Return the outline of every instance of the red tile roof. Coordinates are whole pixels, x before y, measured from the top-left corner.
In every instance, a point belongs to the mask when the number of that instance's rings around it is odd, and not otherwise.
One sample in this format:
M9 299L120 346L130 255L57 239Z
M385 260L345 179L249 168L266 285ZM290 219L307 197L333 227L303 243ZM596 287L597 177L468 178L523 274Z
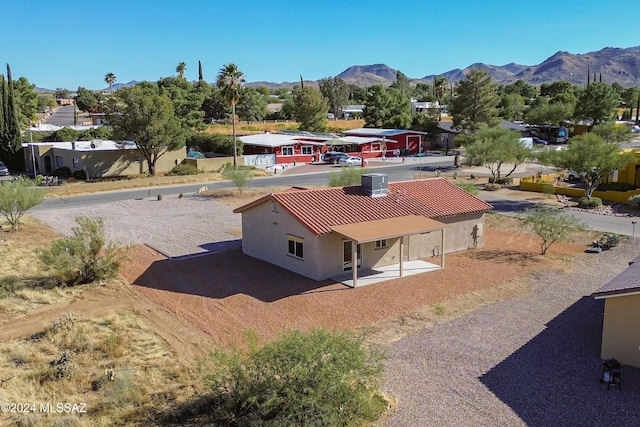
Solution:
M269 200L274 200L311 231L317 235L331 232L330 226L341 225L411 215L419 215L431 218L442 218L473 213L479 213L491 210L492 206L456 186L443 178L431 178L419 180L395 182L389 183L388 195L381 197L369 197L360 186L336 187L322 189L294 190L270 194L234 210L236 214Z

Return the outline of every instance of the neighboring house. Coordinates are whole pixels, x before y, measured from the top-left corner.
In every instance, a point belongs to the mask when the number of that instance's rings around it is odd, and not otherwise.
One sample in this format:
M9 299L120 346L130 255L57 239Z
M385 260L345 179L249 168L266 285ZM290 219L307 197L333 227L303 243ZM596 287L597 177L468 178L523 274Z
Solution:
M340 118L344 119L348 119L354 117L361 117L364 109L365 105L348 105L344 107L343 107L340 112Z
M383 156L390 157L396 155L412 155L422 152L424 137L428 133L420 131L403 129L361 128L359 129L348 130L343 132L344 136L374 137L381 139L385 148Z
M352 271L355 285L358 270L398 264L402 273L402 262L433 257L441 257L440 265L444 267L444 254L484 246L484 214L492 209L490 205L442 178L387 183L387 174L365 174L361 186L308 189L293 188L287 191L270 194L238 208L233 212L242 214L242 247L245 254L257 258L316 280L322 280Z
M605 306L604 310L601 353L601 358L606 359L614 358L623 364L640 368L640 256L631 261L629 267L591 295L597 299L604 299Z
M34 167L38 174L49 174L61 167L68 167L72 173L78 170L84 170L88 178L135 175L147 173L147 162L132 142L122 144L107 140L94 140L92 141L58 142L23 143L23 149L26 171L33 173ZM168 173L175 165L180 163L186 156L186 147L178 150L166 153L159 158L156 164L156 173Z
M243 144L244 165L268 165L298 162L299 163L308 163L321 161L321 154L327 151L340 151L353 155L368 158L381 156L383 143L382 139L377 137L340 137L334 134L290 131L285 131L277 133L266 133L243 136L239 137Z

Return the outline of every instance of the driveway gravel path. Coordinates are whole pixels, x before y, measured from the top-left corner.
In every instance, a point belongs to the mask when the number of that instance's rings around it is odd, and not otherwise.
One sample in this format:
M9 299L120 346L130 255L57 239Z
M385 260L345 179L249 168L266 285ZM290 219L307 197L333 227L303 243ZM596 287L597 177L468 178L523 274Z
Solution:
M30 212L32 216L65 235L70 235L77 216L82 215L95 218L100 217L104 220L106 233L109 238L123 244L146 244L170 258L177 258L216 252L222 250L240 247L241 217L232 212L233 208L215 201L211 198L193 195L180 198L176 196L167 196L160 200L156 197L110 203L78 208L56 209Z
M589 295L627 267L627 262L640 253L640 246L636 239L631 239L618 247L600 254L581 254L575 257L575 267L569 271L543 270L530 274L528 281L532 291L501 303L490 304L452 321L435 325L390 344L384 388L398 399L397 411L383 423L389 426L569 426L640 425L640 369L623 367L623 390L607 389L599 380L602 370L600 355L603 301L594 299Z

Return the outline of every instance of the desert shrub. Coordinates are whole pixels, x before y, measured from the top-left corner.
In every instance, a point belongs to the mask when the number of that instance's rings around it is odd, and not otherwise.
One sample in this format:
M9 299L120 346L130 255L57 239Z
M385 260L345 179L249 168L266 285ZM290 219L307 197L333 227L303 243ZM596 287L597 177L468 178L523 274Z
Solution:
M81 180L83 181L87 179L87 175L85 171L83 170L75 170L77 171L73 171L72 176L74 178L77 180Z
M487 191L497 191L501 189L501 185L500 184L488 183L484 185L484 190Z
M202 152L212 152L218 154L229 155L229 156L233 155L233 137L229 135L202 133L193 133L187 137L186 146ZM240 155L243 153L243 145L242 141L238 139L236 142L237 154Z
M473 195L478 195L479 193L478 189L475 185L475 184L468 182L462 182L458 181L454 184L458 187L464 190Z
M362 175L371 172L365 168L341 167L341 171L338 173L331 173L329 176L329 186L334 187L344 186L361 185Z
M232 181L236 186L241 194L246 188L251 180L250 170L246 169L226 169L223 173L223 177Z
M198 175L201 171L194 166L189 164L181 164L174 166L170 172L169 171L169 175L174 176Z
M555 186L554 186L550 184L546 184L542 186L541 190L543 194L550 195L555 195L556 191Z
M105 238L104 223L102 218L93 219L81 216L76 218L77 225L73 228L71 236L54 241L49 249L42 249L38 251L38 258L45 270L52 270L57 273L59 280L68 285L74 285L87 283L112 277L116 275L122 263L126 258L125 253L116 247L115 243L106 243Z
M586 228L579 220L556 209L552 209L544 206L538 206L524 211L522 215L522 227L530 227L541 240L541 254L545 255L548 249L558 240L563 240L572 233L585 230Z
M204 378L211 391L211 404L207 406L214 425L312 426L363 425L377 419L385 409L386 403L378 392L379 378L383 369L383 355L376 347L365 346L364 337L351 331L335 332L324 330L315 330L309 333L298 331L288 332L275 341L258 348L253 344L245 351L220 349L213 352L200 368L205 369Z
M0 183L0 215L4 216L11 226L13 231L17 231L20 220L29 209L41 203L44 196L42 190L34 186L34 180L22 179L16 179L6 182Z
M509 177L501 178L496 178L495 181L493 177L490 177L489 179L489 183L503 185L508 185L513 184L513 178Z
M640 194L639 194L629 197L628 202L629 206L635 209L640 209Z
M620 235L613 233L609 233L605 235L600 239L600 243L605 247L610 248L617 246L620 243L622 239Z
M588 209L596 209L602 206L602 201L600 198L596 197L586 198L588 197L581 197L579 200L578 204L579 208Z
M9 275L0 278L0 298L3 298L9 295L15 294L15 292L25 287L25 283L22 279L15 275Z
M69 178L71 175L71 169L68 167L64 166L58 168L53 172L53 176L55 176L61 178Z

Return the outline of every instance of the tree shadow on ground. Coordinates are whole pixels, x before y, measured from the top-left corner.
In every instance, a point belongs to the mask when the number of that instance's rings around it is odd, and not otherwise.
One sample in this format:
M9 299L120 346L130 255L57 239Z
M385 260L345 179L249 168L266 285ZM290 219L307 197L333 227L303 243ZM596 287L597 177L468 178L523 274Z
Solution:
M541 263L541 260L534 254L530 252L523 252L505 249L485 249L487 250L473 251L469 252L468 257L480 261L490 261L498 263L504 263L515 264L526 267L536 265Z
M490 391L515 412L526 425L537 426L563 425L584 426L602 426L606 425L627 426L637 426L640 422L640 369L624 366L622 376L622 390L613 387L609 389L599 381L602 371L602 361L599 356L601 339L603 302L586 295L548 323L546 329L482 376L480 380Z

